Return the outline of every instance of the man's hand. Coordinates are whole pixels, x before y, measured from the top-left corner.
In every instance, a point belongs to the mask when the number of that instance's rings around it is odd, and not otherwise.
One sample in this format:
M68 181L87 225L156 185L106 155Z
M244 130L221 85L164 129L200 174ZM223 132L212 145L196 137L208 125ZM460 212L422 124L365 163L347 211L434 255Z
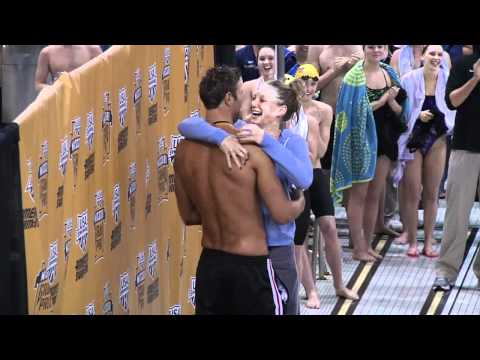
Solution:
M473 67L474 75L473 75L477 80L480 79L480 59L478 59L475 63Z
M264 130L262 129L258 126L254 124L248 124L244 126L243 126L237 134L237 137L241 144L250 143L255 143L260 146L263 141L264 135Z
M334 69L335 73L340 73L348 69L349 62L350 58L346 57L336 57L334 61Z
M350 57L348 61L348 67L350 68L354 65L360 60L363 58L362 53L360 52L354 52Z
M232 157L237 166L241 169L248 159L248 151L241 145L236 137L232 135L230 135L223 140L219 147L224 152L229 169L232 169L232 163L231 161Z

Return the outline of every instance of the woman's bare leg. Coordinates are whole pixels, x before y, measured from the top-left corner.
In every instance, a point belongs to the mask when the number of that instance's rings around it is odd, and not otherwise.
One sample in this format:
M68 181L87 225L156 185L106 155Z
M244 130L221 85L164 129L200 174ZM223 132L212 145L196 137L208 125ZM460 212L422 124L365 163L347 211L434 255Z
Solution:
M374 233L374 227L377 219L378 211L378 206L382 192L385 191L386 181L391 165L391 161L386 156L382 155L377 160L375 175L373 180L369 184L364 213L363 227L364 229L364 235L369 245L369 253L377 258L381 258L381 256L375 252L371 246Z
M419 150L414 155L414 159L407 162L404 176L402 180L404 193L404 207L403 211L404 221L404 225L407 236L409 247L407 254L411 256L418 256L417 239L418 211L418 204L421 197L421 176L423 160L423 157Z
M367 240L365 239L363 231L363 221L365 204L369 183L357 183L347 190L348 192L347 217L350 235L353 245L353 259L361 261L368 261L370 262L375 261L375 257L369 254L369 245Z
M344 284L342 276L342 262L340 242L338 238L336 225L334 216L327 215L319 218L319 227L325 241L325 247L326 259L331 270L334 284L335 291L337 296L353 300L358 300L358 294L352 290L348 289Z
M433 234L436 220L438 205L438 193L443 173L446 155L446 140L444 135L436 141L424 159L423 170L423 177L422 181L423 185L424 222L425 241L423 252L428 256L434 257L439 255L435 252L434 253L432 246L435 242Z

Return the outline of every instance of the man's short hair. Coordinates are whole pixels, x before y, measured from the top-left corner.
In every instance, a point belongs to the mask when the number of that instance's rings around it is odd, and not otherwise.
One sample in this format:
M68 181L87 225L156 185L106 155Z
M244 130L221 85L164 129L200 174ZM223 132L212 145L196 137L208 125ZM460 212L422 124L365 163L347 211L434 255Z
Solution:
M235 68L223 65L219 65L209 69L199 84L199 91L200 97L207 110L216 109L224 99L229 91L236 100L236 90L237 84L240 79L240 73L237 68Z

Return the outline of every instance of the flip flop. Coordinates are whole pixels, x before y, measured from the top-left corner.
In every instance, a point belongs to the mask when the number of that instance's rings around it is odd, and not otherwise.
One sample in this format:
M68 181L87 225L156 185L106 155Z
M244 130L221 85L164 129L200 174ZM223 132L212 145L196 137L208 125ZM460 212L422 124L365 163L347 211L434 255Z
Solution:
M433 250L429 251L428 252L423 249L421 254L425 256L430 258L434 258L439 257L439 253Z
M416 248L409 248L407 252L407 256L412 257L419 257L420 254L418 248L414 247Z

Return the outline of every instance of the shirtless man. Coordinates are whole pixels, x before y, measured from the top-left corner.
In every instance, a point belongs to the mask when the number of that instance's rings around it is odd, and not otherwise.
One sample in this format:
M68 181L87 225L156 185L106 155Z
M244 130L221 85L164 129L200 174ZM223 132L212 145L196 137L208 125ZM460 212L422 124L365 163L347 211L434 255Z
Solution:
M56 81L62 72L69 72L79 67L95 57L102 53L100 46L96 45L50 45L41 50L38 59L35 80L35 86L37 91L40 91L49 85L47 81L49 73L54 81Z
M197 269L196 296L196 314L282 314L282 301L276 285L272 266L269 258L264 225L262 220L260 199L264 202L274 220L280 223L289 222L303 211L304 203L303 196L295 201L289 201L275 173L275 167L267 155L258 146L244 145L248 152L248 161L240 168L227 166L224 153L214 145L185 140L178 145L174 164L175 174L175 190L180 214L186 225L203 224L202 252ZM207 110L206 119L209 123L234 133L233 121L238 118L242 96L242 84L239 73L229 67L217 67L209 70L200 83L200 97Z
M309 45L308 62L316 66L320 74L317 85L317 90L321 90L320 97L320 101L329 105L335 112L337 98L343 77L346 73L356 62L364 57L363 50L361 45ZM335 118L333 119L330 131L330 140L325 154L321 161L323 169L329 170L331 166L331 159L333 147L334 136Z

